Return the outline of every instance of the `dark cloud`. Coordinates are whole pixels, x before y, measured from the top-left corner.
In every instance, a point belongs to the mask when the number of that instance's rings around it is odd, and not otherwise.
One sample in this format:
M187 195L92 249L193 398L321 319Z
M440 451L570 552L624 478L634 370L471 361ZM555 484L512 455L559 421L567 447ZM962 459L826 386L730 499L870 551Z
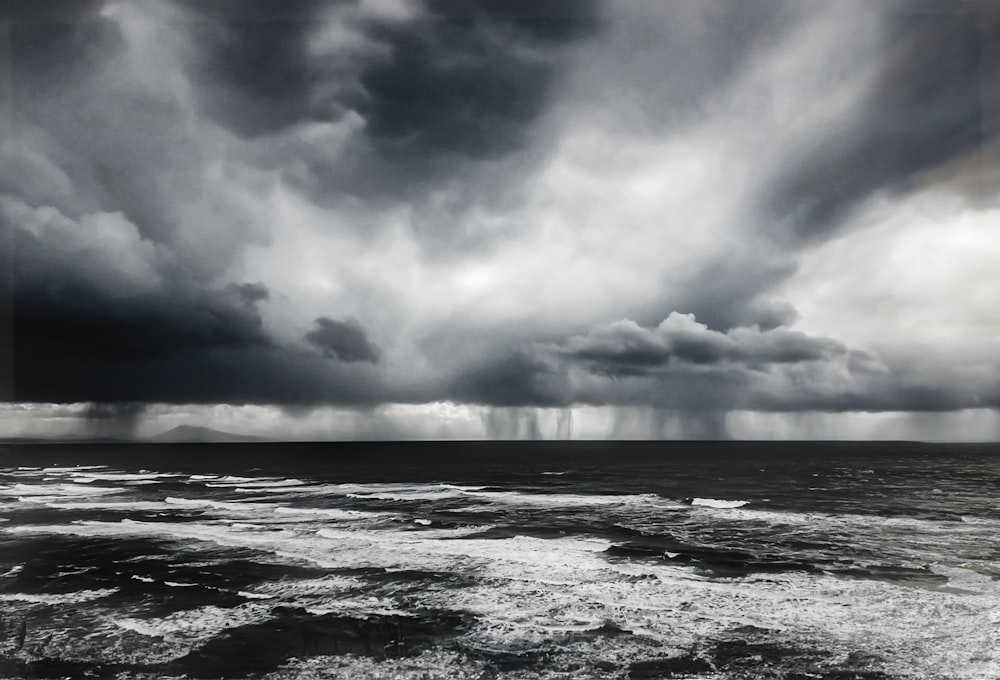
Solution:
M94 17L99 9L105 4L105 0L0 0L0 19L21 22L74 22Z
M586 335L570 338L560 349L565 355L585 362L589 370L604 375L642 375L657 371L673 363L703 364L736 363L752 368L767 365L821 360L845 351L841 345L831 340L810 337L802 333L781 328L762 331L757 328L737 328L724 333L712 330L696 321L694 316L674 313L655 328L645 328L631 321L623 321L594 329Z
M367 123L366 130L383 152L393 157L441 153L452 153L473 158L494 156L522 146L531 122L543 111L554 70L554 55L545 50L588 35L598 24L593 2L502 3L441 1L428 3L430 18L380 31L377 36L390 48L390 59L372 63L360 77L366 95L359 109Z
M385 399L385 390L378 376L332 364L315 355L282 345L269 336L257 308L269 295L267 287L253 283L211 287L188 275L169 250L141 239L119 215L77 223L61 218L52 209L36 210L0 201L0 225L13 239L0 245L4 259L10 263L12 351L13 385L9 398L18 401L57 402L90 402L100 404L191 403L370 404ZM32 224L40 216L52 218L32 232ZM101 421L124 423L129 418L109 417ZM119 416L120 406L108 406L112 415ZM116 434L101 424L102 434Z
M106 5L105 0L40 0L36 2L21 2L17 0L1 0L0 5L0 21L6 20L10 35L8 49L0 53L0 63L6 62L12 69L11 76L17 87L16 96L22 96L22 88L29 88L61 86L70 79L84 73L121 46L121 37L114 22L102 16L99 11Z
M428 0L425 4L431 16L462 26L471 27L483 22L505 25L541 42L566 42L590 35L599 27L598 6L593 0Z
M118 21L109 17L88 18L66 23L20 22L11 28L11 125L18 143L6 149L0 172L0 189L34 206L51 206L73 220L98 211L123 213L145 239L176 247L191 266L188 277L214 276L246 243L260 237L253 235L255 219L242 213L235 202L207 187L206 168L213 160L204 139L195 132L180 96L141 73ZM197 226L199 238L191 238L192 219L211 220Z
M374 363L378 361L380 353L378 349L370 340L365 331L355 319L348 319L344 321L335 320L328 317L320 317L315 320L316 327L305 335L305 339L327 357L334 357L344 362L357 362L361 361Z
M324 79L336 75L326 72L326 64L314 62L309 53L308 39L320 19L319 12L347 2L323 2L316 0L291 0L287 2L201 2L181 0L179 4L191 11L186 28L194 39L195 50L189 63L190 70L199 86L199 98L205 112L238 134L251 137L273 132L306 120L331 120L341 112L342 106L336 101L320 101L316 95Z
M852 209L878 190L905 191L947 161L959 162L1000 130L1000 11L989 3L887 5L885 54L874 54L877 78L862 102L789 158L783 145L763 165L774 179L761 199L754 180L734 187L694 177L690 202L700 204L731 190L748 226L713 232L712 218L691 220L725 244L680 238L661 281L654 263L617 289L620 266L599 271L577 291L544 291L536 308L522 280L507 290L456 293L456 306L415 304L404 282L459 271L435 266L475 251L485 265L537 270L514 237L546 230L572 241L570 198L518 193L535 179L598 194L610 204L632 179L629 153L648 141L684 156L689 126L718 133L726 152L762 148L731 136L726 106L767 109L733 82L815 16L801 3L773 0L750 3L637 0L630 4L548 0L423 0L409 17L370 14L361 3L312 0L186 0L102 9L101 1L0 2L0 18L12 25L1 53L11 136L0 165L0 221L14 242L0 245L9 290L0 293L0 357L11 400L101 402L88 415L95 422L128 422L148 402L378 405L443 400L492 406L483 424L492 436L536 436L541 429L533 408L584 404L650 407L650 422L683 412L693 436L723 436L719 412L731 409L783 411L939 410L1000 405L993 363L859 351L834 340L788 330L796 310L769 295L792 274L801 248L832 233ZM338 308L363 320L315 317L313 280L248 282L295 264L298 244L242 255L248 243L265 244L271 230L329 250ZM385 223L419 245L388 256L408 260L399 278L362 239ZM601 227L588 223L559 260L561 244L537 241L559 261L599 262L610 239L592 238ZM622 238L650 239L650 252L670 242L642 223L649 215L619 202ZM135 33L153 26L165 42L136 49ZM685 183L666 163L650 169L650 180ZM343 229L344 256L313 233ZM661 216L669 232L702 208ZM608 170L583 166L600 158L601 143L609 156ZM314 319L309 331L269 327L265 322L291 326ZM407 334L387 341L397 314ZM366 260L363 268L343 261L353 253ZM594 325L626 314L632 321Z
M802 3L785 0L760 0L750 3L715 1L704 2L648 0L633 0L612 13L612 40L584 57L588 68L587 81L595 94L607 100L603 104L616 113L615 124L644 131L667 132L699 120L712 105L712 98L725 91L761 51L772 47L776 39L809 17Z
M448 391L461 401L500 406L551 406L564 405L570 397L565 377L560 366L544 355L532 353L526 350L513 349L495 358L488 358L477 365L463 371L462 375Z
M267 336L255 311L230 293L205 291L180 299L176 293L157 296L131 297L126 290L113 294L59 285L46 289L17 290L14 313L14 342L15 398L20 401L143 403L153 402L194 403L369 404L386 398L377 376L341 371L318 357L280 346Z
M266 23L281 22L300 23L309 23L315 20L318 12L324 8L348 4L356 4L355 0L213 0L209 3L198 0L173 0L176 4L194 12L198 16L223 23L234 24L255 22Z
M426 169L440 170L439 157L453 155L458 159L495 157L523 145L531 124L544 109L561 46L591 35L599 23L595 1L537 3L455 2L433 0L417 6L417 16L404 20L330 14L330 9L347 3L296 2L276 14L260 13L236 3L181 3L202 20L187 27L196 45L189 66L205 112L238 134L253 137L275 134L302 122L333 121L352 111L364 117L364 135L377 159L356 159L352 172L359 172L358 163L377 163L363 168L370 179L380 157L420 164ZM369 49L317 52L309 46L310 38L328 27L332 21L370 45ZM325 192L347 179L317 159L312 175L323 179Z
M221 297L206 293L193 298L150 296L108 296L97 291L63 283L58 288L17 290L15 294L15 320L18 359L29 360L33 357L60 356L83 361L116 359L137 360L160 360L196 353L209 349L238 349L256 346L266 348L270 343L262 331L260 317Z
M418 32L409 26L388 37L393 55L390 62L373 66L361 76L366 98L359 108L367 123L366 131L383 153L395 158L431 152L477 157L494 156L518 147L523 143L528 125L541 111L551 71L544 61L527 59L508 47L478 34L484 29L451 25L447 22L429 21Z
M635 310L633 316L641 325L654 326L676 309L685 309L711 328L723 330L742 326L757 326L765 330L790 325L797 319L797 311L788 303L769 296L770 291L789 277L796 268L787 258L776 259L772 254L729 252L723 257L711 257L694 271L682 289Z
M859 115L846 126L836 126L798 161L789 165L767 199L771 214L788 220L794 239L808 241L821 239L837 228L854 207L877 191L905 191L913 187L920 174L976 149L1000 134L1000 17L1000 6L992 2L906 2L888 4L885 34L886 50L877 66L878 73Z
M436 399L449 399L498 407L484 417L484 427L497 436L530 437L533 429L529 407L562 407L586 405L622 407L621 431L649 431L651 436L726 437L720 414L733 410L769 412L945 411L969 408L995 408L1000 406L1000 389L991 377L996 361L986 360L979 366L946 366L923 356L894 353L877 354L849 349L833 339L811 336L784 328L738 327L724 333L707 328L689 315L675 314L653 329L628 321L607 324L557 342L524 343L504 351L494 351L492 359L466 362L453 379L432 393Z
M252 305L270 298L270 292L266 285L262 283L244 283L242 284L234 284L233 289L243 302L248 305Z

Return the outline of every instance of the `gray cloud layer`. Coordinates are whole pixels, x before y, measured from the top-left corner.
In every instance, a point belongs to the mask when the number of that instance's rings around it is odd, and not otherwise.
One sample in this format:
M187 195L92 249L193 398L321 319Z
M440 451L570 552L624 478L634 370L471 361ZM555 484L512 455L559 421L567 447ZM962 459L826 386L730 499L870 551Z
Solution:
M8 137L0 150L0 217L4 263L10 263L16 401L352 404L449 400L501 406L644 405L683 410L936 410L1000 406L1000 388L989 377L1000 356L957 357L951 366L932 350L853 347L841 340L791 330L798 313L774 291L795 272L801 255L848 230L852 215L877 197L905 197L941 169L996 141L1000 122L1000 10L989 2L839 3L824 11L794 2L526 2L426 0L418 3L332 1L110 2L0 2ZM693 162L631 195L627 173L648 146L679 139L659 152L668 163L730 136L710 197L697 192L690 212L637 208L648 195L684 193L691 174L715 172ZM612 261L618 250L661 261L659 272L624 287L630 269L599 271L577 299L562 278L577 260ZM813 43L796 38L829 26L838 63L818 75L792 63ZM323 245L330 262L310 268L282 252L300 239ZM794 83L800 80L844 95L817 105L798 90L758 87L757 82ZM556 229L557 222L572 225L546 245L553 265L532 264L533 237ZM589 207L608 207L616 223L595 223ZM735 207L712 222L699 216L728 201ZM485 287L486 293L462 293L454 280ZM588 139L583 160L573 158L577 139ZM809 52L802 60L826 64L826 54ZM431 272L419 279L412 260Z

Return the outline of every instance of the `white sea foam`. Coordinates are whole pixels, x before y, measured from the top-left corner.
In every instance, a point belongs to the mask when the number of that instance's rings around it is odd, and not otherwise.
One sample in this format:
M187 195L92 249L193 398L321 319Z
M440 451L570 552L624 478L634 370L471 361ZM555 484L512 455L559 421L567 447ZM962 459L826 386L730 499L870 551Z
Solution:
M251 482L261 478L256 477L236 476L231 475L227 475L220 478L219 477L220 481L230 483L240 483Z
M113 471L111 472L89 472L76 474L72 475L72 481L79 483L90 483L96 481L153 481L165 478L171 478L180 476L179 473L162 473L150 472L130 473Z
M309 518L319 518L335 520L357 520L361 519L394 516L394 513L374 511L363 511L335 508L298 507L294 506L278 506L273 509L276 514L283 515L305 516Z
M206 640L229 628L255 623L270 618L269 607L255 603L247 603L231 608L224 608L213 606L207 606L192 610L177 612L163 618L124 618L113 621L118 627L150 637L164 637L176 642L194 642Z
M76 604L96 600L115 593L118 589L104 589L82 590L64 594L24 593L10 592L0 593L0 601L19 601L49 605L66 604Z
M679 509L685 507L654 494L592 495L584 494L548 493L537 493L514 491L481 491L467 493L476 499L507 505L518 505L548 507L566 507L625 506L637 505L667 509Z
M351 598L340 597L333 601L327 606L318 606L306 607L307 612L315 615L342 614L346 613L356 616L368 616L372 615L409 617L414 615L408 608L396 604L392 599L372 596L362 596Z
M68 510L105 510L127 512L135 511L137 512L160 511L174 509L170 504L160 501L117 501L110 500L106 501L47 501L43 504L49 508Z
M618 659L647 658L652 644L658 655L669 656L740 625L779 631L789 644L819 641L836 657L861 649L887 659L887 674L904 678L976 678L1000 676L1000 658L996 652L1000 584L989 576L958 567L933 567L961 589L937 590L904 587L885 581L844 578L825 574L784 573L720 579L671 563L609 562L602 553L610 544L600 539L515 537L507 539L476 539L467 529L372 529L354 525L292 524L273 532L249 532L212 521L95 523L14 529L107 535L156 534L260 550L289 559L304 559L332 567L430 570L460 574L472 584L459 588L425 585L407 606L465 610L477 615L476 623L461 638L462 645L501 649L536 648L562 636L611 622L637 635L604 637L578 649L581 655ZM205 608L160 619L125 619L118 625L145 634L200 641L237 621L263 620L276 601L305 607L314 612L402 613L407 608L385 591L370 597L363 591L374 586L362 577L332 577L308 581L284 580L254 585L248 596L270 596L259 608L242 612ZM755 514L750 510L704 507L692 521L742 522ZM294 519L299 509L277 510L273 512ZM833 528L864 529L870 525L843 525ZM884 518L866 518L875 524Z
M267 595L272 599L277 598L285 600L314 601L319 598L340 598L347 591L363 588L367 584L359 578L341 575L329 575L318 578L308 579L286 579L258 584L254 589L258 594Z
M244 478L226 477L218 481L206 483L204 486L220 488L234 487L255 488L297 487L308 485L305 481L298 479L270 478Z
M748 505L750 501L738 500L727 500L707 498L693 498L690 505L707 507L719 509L730 509L739 508Z
M236 487L230 487L234 492L249 494L249 493L266 494L288 494L293 491L298 491L299 487L295 487L279 486L275 487L263 486L259 486L247 487L240 486Z
M258 593L246 591L237 591L237 594L243 597L250 599L272 599L275 597L274 595Z
M257 514L269 512L273 509L273 505L269 504L249 501L219 501L208 499L191 499L180 497L167 497L163 500L170 505L193 508L207 508L235 512Z
M107 469L106 465L83 465L79 466L55 466L41 468L42 472L52 474L70 474L76 472L90 470Z
M454 489L440 489L428 489L388 491L352 492L345 495L350 498L365 500L412 501L428 500L430 501L461 497L465 495L465 491Z
M20 483L7 486L0 486L0 496L15 497L22 501L33 500L39 501L46 499L57 500L61 497L72 496L83 496L102 495L120 493L125 490L111 487L100 487L87 484L83 485L67 483L34 484Z

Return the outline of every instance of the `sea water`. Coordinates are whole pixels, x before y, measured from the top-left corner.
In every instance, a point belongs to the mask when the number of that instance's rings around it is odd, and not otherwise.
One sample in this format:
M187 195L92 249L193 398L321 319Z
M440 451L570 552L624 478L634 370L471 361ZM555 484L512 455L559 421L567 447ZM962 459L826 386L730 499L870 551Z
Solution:
M0 453L0 667L3 677L268 678L666 678L983 679L1000 677L1000 446L891 443L508 443L13 446Z

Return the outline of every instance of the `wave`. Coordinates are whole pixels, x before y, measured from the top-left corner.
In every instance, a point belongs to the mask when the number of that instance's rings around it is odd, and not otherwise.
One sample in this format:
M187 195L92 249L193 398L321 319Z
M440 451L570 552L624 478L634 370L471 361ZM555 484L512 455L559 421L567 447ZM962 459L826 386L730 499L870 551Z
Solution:
M210 605L196 609L177 612L168 616L159 618L142 618L130 617L117 619L113 623L120 628L150 637L161 637L174 642L185 640L191 642L204 641L228 629L260 622L272 618L268 606L254 603L247 603L234 607L226 608Z
M569 508L601 506L645 506L663 509L681 509L685 506L670 501L656 494L625 494L619 495L544 493L537 493L518 491L483 491L481 492L469 492L469 495L478 499L508 505L520 505L546 507L565 507Z
M238 493L262 493L283 494L287 494L291 492L296 492L300 489L298 487L280 486L275 487L267 486L255 486L251 487L238 486L229 488Z
M362 493L348 493L346 497L358 500L373 500L396 501L404 502L409 501L430 501L443 500L453 498L461 498L465 493L448 490L441 490L435 491L429 490L427 491L374 492Z
M153 481L164 478L171 478L181 476L180 473L167 473L145 472L134 473L118 472L88 472L72 475L72 481L75 483L91 483L95 481Z
M32 603L51 605L64 604L75 604L97 600L118 592L117 588L104 589L82 590L70 593L60 594L30 593L6 592L0 594L0 601L20 601Z
M749 629L784 635L788 644L824 631L836 651L862 649L884 657L888 675L907 677L996 677L989 665L998 659L980 650L989 650L1000 584L985 577L976 582L978 594L909 587L905 581L924 576L913 571L885 573L884 569L867 567L872 576L783 569L789 565L751 554L686 543L678 546L649 543L663 557L608 562L609 541L576 537L554 538L513 537L502 540L482 540L458 531L368 529L332 526L250 535L219 523L107 522L64 525L66 531L115 536L132 533L153 533L271 552L295 564L305 559L345 572L310 581L288 578L243 586L242 597L254 600L234 608L203 607L160 618L132 616L117 621L120 628L184 643L199 643L229 627L269 620L283 606L300 607L313 614L354 613L360 617L436 608L467 612L476 620L460 637L463 648L529 650L548 645L580 654L581 661L647 659L653 646L657 655L677 656L698 645L713 653L704 643L709 635ZM681 554L716 562L757 560L764 568L710 574L678 558ZM391 582L391 569L434 571L464 579L460 588L444 578ZM601 645L574 645L586 636L601 636ZM923 644L919 656L912 652L914 638ZM731 633L747 641L758 633ZM707 517L726 513L695 513ZM609 619L615 627L602 628Z
M252 488L259 487L264 488L293 487L304 486L308 483L299 479L273 478L253 478L235 477L227 476L217 481L204 483L206 487L220 488L241 487Z
M47 501L43 505L50 508L65 510L102 510L126 512L136 511L141 512L159 511L172 509L171 504L162 501Z
M393 516L393 513L370 511L363 511L347 509L286 506L281 505L274 508L274 513L285 515L294 515L339 520L354 520L379 517Z
M15 496L19 498L38 497L81 496L121 493L123 489L108 487L99 487L91 485L77 485L69 483L39 484L16 483L8 486L0 486L0 495Z
M54 466L41 468L42 472L50 474L68 474L80 471L103 469L105 469L109 466L103 465L81 465L79 466Z
M274 506L271 504L260 503L251 501L239 502L241 501L219 501L207 499L192 499L180 497L165 497L164 502L171 505L195 508L211 508L230 511L258 513L272 510Z
M742 507L748 505L750 501L738 500L728 500L708 498L697 498L690 499L690 505L707 507L719 509L733 509Z
M276 596L272 595L239 590L237 593L239 596L249 599L272 599Z

